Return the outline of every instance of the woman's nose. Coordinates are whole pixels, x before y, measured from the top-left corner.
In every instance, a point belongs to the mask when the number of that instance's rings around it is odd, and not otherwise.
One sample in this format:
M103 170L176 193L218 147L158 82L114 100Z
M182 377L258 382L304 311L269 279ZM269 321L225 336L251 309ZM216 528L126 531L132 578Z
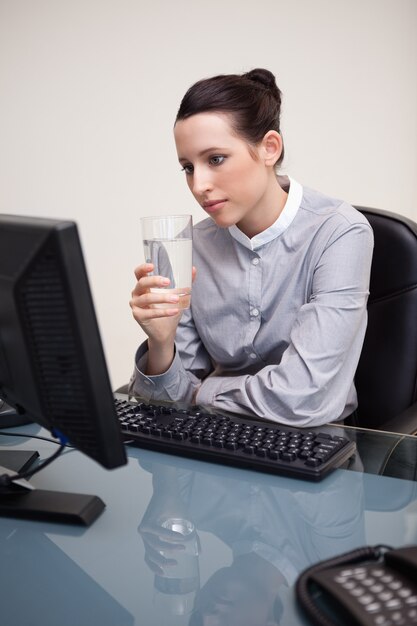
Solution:
M213 186L210 174L205 168L195 168L193 174L192 186L192 190L193 194L199 196L203 195L209 191L213 189Z

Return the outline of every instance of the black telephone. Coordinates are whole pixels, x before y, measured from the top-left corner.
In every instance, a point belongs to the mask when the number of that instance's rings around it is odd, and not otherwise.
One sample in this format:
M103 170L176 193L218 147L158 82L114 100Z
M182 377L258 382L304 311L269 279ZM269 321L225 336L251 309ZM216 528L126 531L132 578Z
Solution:
M297 601L315 626L332 626L346 624L360 626L409 626L417 624L417 545L395 549L390 549L386 545L360 548L314 565L301 573L296 582Z

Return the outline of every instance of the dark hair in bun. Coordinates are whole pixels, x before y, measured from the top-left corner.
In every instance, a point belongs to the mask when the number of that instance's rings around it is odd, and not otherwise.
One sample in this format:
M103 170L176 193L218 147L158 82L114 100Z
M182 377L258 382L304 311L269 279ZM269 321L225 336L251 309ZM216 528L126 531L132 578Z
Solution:
M231 114L234 129L250 143L254 145L258 144L269 130L280 132L281 92L276 84L275 77L269 70L258 68L241 75L220 75L201 80L190 87L182 99L176 118L176 122L187 118L198 113L211 111ZM277 164L282 162L284 155L283 149Z
M280 94L275 81L275 76L267 69L258 68L250 71L243 75L243 77L253 81L261 84L265 87L272 90L277 90L278 94Z

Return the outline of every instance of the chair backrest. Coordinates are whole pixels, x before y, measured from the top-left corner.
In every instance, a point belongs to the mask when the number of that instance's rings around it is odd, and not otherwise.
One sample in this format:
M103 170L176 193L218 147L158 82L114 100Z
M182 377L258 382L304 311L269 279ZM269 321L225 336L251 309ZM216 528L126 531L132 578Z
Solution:
M370 294L368 305L368 324L363 348L356 374L355 381L358 394L358 425L369 428L378 429L382 424L403 412L417 400L417 224L407 218L385 211L358 206L356 208L367 218L374 232L375 245L371 271Z

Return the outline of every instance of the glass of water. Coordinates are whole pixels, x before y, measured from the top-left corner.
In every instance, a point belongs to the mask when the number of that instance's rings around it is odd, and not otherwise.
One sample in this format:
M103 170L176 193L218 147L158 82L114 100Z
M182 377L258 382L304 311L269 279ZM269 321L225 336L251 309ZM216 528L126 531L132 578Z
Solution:
M168 215L166 216L150 216L141 218L142 235L146 263L154 264L154 271L149 275L159 275L170 279L170 285L166 288L152 288L151 291L159 293L163 292L174 293L179 296L178 307L184 309L189 307L190 303L192 280L192 215ZM158 308L171 308L172 304L163 303L153 305Z

